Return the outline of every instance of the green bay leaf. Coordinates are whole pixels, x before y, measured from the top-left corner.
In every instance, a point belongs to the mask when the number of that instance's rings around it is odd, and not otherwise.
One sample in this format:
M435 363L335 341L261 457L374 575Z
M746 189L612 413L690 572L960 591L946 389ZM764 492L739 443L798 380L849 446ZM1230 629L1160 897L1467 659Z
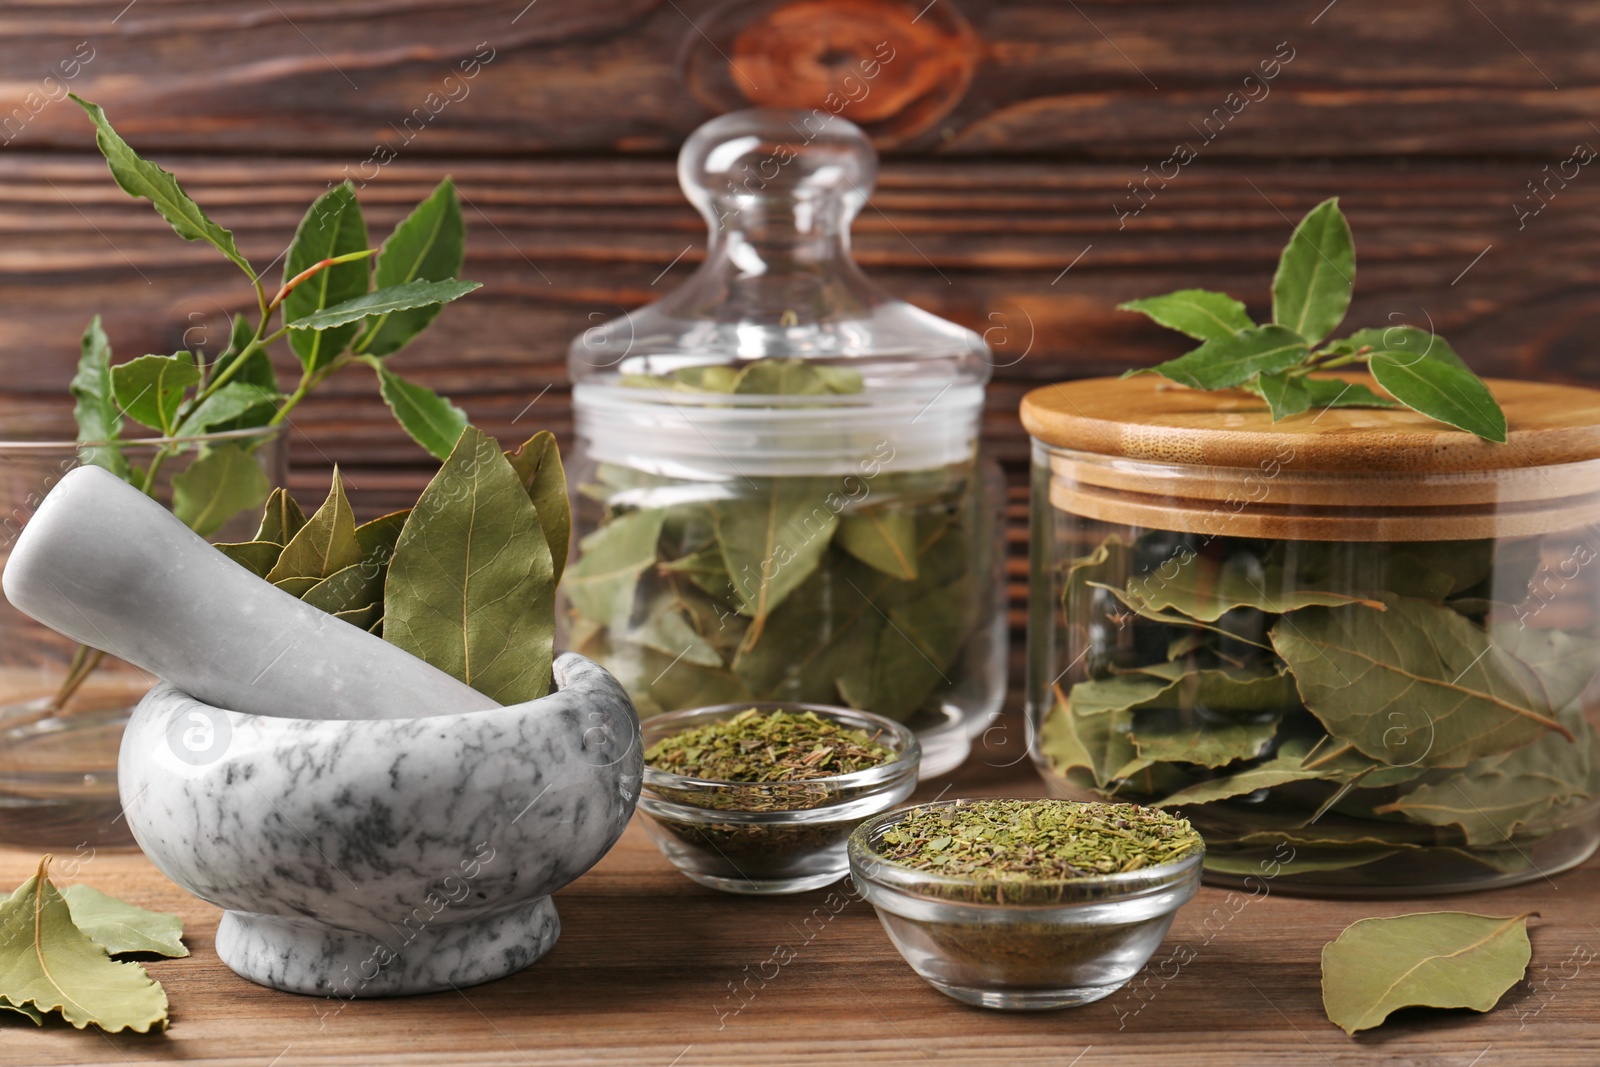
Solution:
M1350 1034L1380 1025L1391 1013L1404 1007L1467 1008L1486 1013L1524 976L1532 953L1526 925L1529 914L1501 917L1451 911L1363 919L1348 927L1322 950L1322 984L1324 1008L1329 1019Z
M227 383L238 383L258 386L275 394L279 392L276 376L266 349L260 346L250 348L256 330L243 315L235 315L232 322L229 344L213 363L209 373L209 381L215 381L243 356L243 365L228 374Z
M1368 366L1379 385L1404 405L1432 418L1490 441L1504 443L1507 439L1507 425L1505 416L1486 384L1469 370L1440 359L1376 352L1370 357Z
M469 426L411 511L394 549L384 588L383 637L504 705L543 697L549 691L555 629L553 563L533 505L514 469L493 440Z
M80 462L99 466L126 480L129 472L127 460L116 443L121 436L123 422L113 394L110 369L111 347L100 316L95 315L81 337L79 362L69 387L74 400L74 414L77 427L77 441L90 446L79 450Z
M1292 376L1285 371L1269 374L1262 374L1255 381L1254 388L1268 403L1274 422L1307 411L1312 405L1312 398L1303 376Z
M275 412L280 396L276 391L252 383L229 381L195 407L193 411L184 417L176 432L181 436L266 425Z
M1141 312L1161 325L1202 341L1230 337L1238 331L1254 326L1243 303L1223 293L1197 289L1186 289L1159 296L1129 301L1118 305L1118 310Z
M170 356L147 355L110 367L110 379L115 400L125 414L142 424L170 435L175 428L174 420L187 389L200 381L201 376L189 352L180 352Z
M285 255L283 276L286 283L322 261L368 249L366 224L352 184L347 180L316 198L302 219ZM365 294L369 287L370 260L360 259L323 268L290 292L283 302L283 321L288 324ZM313 372L332 363L355 337L359 328L353 324L319 331L290 331L289 342L306 373Z
M1302 364L1310 353L1305 340L1291 330L1279 325L1266 325L1242 330L1231 336L1209 340L1185 355L1133 373L1154 373L1193 388L1211 390L1241 386L1260 375L1274 374Z
M1395 400L1380 395L1362 383L1348 382L1335 378L1316 378L1310 376L1300 379L1308 394L1312 408L1348 408L1353 407L1394 408L1399 406Z
M269 497L272 487L255 454L242 443L229 441L205 446L187 468L172 477L173 502L172 511L183 522L201 536L209 537L240 512L257 508Z
M457 277L464 263L464 228L459 197L451 179L446 177L409 215L402 219L380 249L373 282L380 289L399 286L418 281L447 281ZM397 308L378 315L357 343L357 351L383 357L399 349L428 326L441 310L440 303L409 308Z
M101 107L73 94L68 95L84 109L96 127L96 143L119 186L130 195L148 199L179 236L187 240L204 240L213 245L253 279L257 276L239 251L232 233L211 220L182 188L173 175L139 156L114 130Z
M402 428L422 447L437 459L446 459L469 422L465 412L448 399L423 386L408 381L392 371L378 357L361 357L373 368L379 379L380 394Z
M455 300L482 287L481 283L451 279L442 281L416 281L385 287L334 305L287 324L292 331L328 330L366 318L379 317L396 312L422 308L432 308Z
M1325 339L1342 322L1351 301L1356 267L1352 233L1335 197L1318 204L1299 222L1281 255L1273 284L1273 321L1313 344Z

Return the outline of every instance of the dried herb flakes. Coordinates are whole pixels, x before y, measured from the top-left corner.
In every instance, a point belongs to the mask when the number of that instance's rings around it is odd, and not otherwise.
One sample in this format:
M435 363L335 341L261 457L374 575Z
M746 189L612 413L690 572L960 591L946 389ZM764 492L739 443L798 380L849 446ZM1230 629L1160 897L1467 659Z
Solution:
M1102 804L1033 800L985 800L915 811L882 833L875 847L883 860L943 875L996 881L1053 880L1139 871L1184 859L1201 847L1201 838L1184 818L1134 804Z
M749 783L811 780L856 772L893 761L899 754L876 740L878 735L850 728L811 712L762 711L753 707L725 721L686 730L660 740L646 752L646 764L657 770L704 780Z

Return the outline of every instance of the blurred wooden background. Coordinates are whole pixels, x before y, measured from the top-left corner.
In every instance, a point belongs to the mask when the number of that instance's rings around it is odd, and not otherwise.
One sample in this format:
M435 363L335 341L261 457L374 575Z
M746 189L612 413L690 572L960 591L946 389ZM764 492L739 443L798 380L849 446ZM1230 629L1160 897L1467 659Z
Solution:
M1181 352L1181 341L1113 308L1118 301L1193 284L1229 290L1263 313L1275 258L1295 219L1319 199L1339 194L1356 230L1360 267L1353 321L1431 323L1482 373L1600 383L1600 165L1588 165L1600 137L1600 9L1566 0L1033 0L776 0L363 0L44 0L0 5L0 349L6 389L63 398L86 318L103 311L119 358L223 341L225 316L250 298L212 249L182 243L152 211L115 188L65 87L100 102L134 146L172 170L260 264L283 249L305 204L330 183L351 176L378 235L447 172L457 177L469 227L468 276L486 283L396 363L407 375L455 398L483 428L505 438L569 426L564 350L573 334L675 286L700 258L703 224L677 191L672 162L679 141L708 116L752 103L816 107L835 89L858 98L842 110L873 133L885 155L879 188L856 226L858 258L890 290L985 333L998 352L987 434L1012 475L1013 573L1020 578L1025 440L1014 414L1019 395L1035 383L1118 370ZM419 488L431 464L391 423L365 373L335 379L295 417L294 484L316 496L337 459L368 513ZM894 53L863 92L847 79L885 42Z

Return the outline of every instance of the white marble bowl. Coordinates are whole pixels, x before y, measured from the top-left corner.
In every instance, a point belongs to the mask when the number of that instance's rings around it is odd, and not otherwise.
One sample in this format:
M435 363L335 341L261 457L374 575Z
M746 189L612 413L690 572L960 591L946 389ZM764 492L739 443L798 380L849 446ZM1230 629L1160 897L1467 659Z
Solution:
M251 715L213 708L164 683L143 699L126 730L119 761L120 794L132 834L155 865L186 890L225 909L215 944L223 961L244 978L281 990L343 998L397 995L450 989L500 978L537 960L556 942L560 923L549 895L591 868L621 836L638 799L642 766L639 723L624 689L603 668L576 654L556 659L554 693L521 705L422 718L334 720Z

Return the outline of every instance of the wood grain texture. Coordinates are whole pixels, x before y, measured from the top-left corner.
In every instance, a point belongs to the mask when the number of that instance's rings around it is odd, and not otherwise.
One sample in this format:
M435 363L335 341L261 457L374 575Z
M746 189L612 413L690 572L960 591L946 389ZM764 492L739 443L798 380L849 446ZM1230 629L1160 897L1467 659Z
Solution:
M1180 915L1149 967L1113 997L1074 1010L1010 1014L963 1007L922 983L899 958L867 904L823 891L769 899L736 898L696 886L673 871L635 824L601 865L557 896L563 923L562 939L543 961L508 979L455 993L351 1003L272 992L235 977L214 956L217 910L184 894L136 854L60 855L55 866L61 882L84 882L138 904L182 913L193 957L149 964L171 998L173 1025L165 1036L107 1035L0 1020L0 1063L36 1065L181 1062L199 1067L324 1067L352 1063L429 1065L609 1065L757 1067L812 1062L882 1064L1070 1064L1139 1067L1168 1062L1212 1067L1299 1063L1449 1067L1519 1063L1551 1067L1589 1067L1600 1053L1593 1021L1600 1009L1595 912L1600 906L1600 862L1507 891L1414 901L1323 901L1205 889ZM1356 919L1438 908L1506 915L1535 910L1529 973L1490 1014L1407 1010L1378 1030L1350 1039L1325 1019L1320 1003L1320 947ZM989 743L952 782L927 783L919 795L1042 795L1042 788L1019 750L1024 729L1009 715L988 734ZM37 855L0 847L0 889L31 876ZM781 944L797 954L785 967L764 966Z
M0 9L0 99L15 107L60 63L90 48L70 87L100 102L134 143L190 151L324 151L364 160L375 142L405 140L404 153L434 155L673 151L690 129L715 112L755 100L817 107L884 40L896 56L853 110L912 153L1138 159L1153 166L1186 139L1211 158L1545 155L1595 135L1590 122L1600 108L1600 58L1592 9L1562 0L1340 0L1334 5L1312 2L1108 0L960 3L919 0L800 0L779 5L719 0L489 0L371 0L341 4L242 0L81 0L67 6L34 0ZM2 133L16 147L74 147L79 129L68 104L52 104ZM464 91L443 82L485 48L493 55ZM1290 57L1268 84L1244 82L1279 56ZM459 98L440 108L426 104L430 93ZM420 107L427 120L403 128Z
M1199 284L1232 292L1265 317L1275 257L1300 214L1331 193L1340 193L1355 230L1360 268L1349 325L1433 325L1481 374L1600 383L1600 358L1591 342L1600 321L1600 180L1586 173L1520 225L1511 204L1534 168L1525 163L1342 164L1337 167L1209 163L1160 190L1136 218L1118 219L1132 167L1104 164L889 160L855 229L857 258L889 290L984 334L997 353L985 420L986 442L1012 475L1012 600L1021 620L1027 442L1015 412L1027 389L1066 378L1110 374L1180 354L1184 340L1114 306L1127 299ZM436 328L395 360L397 369L458 401L484 430L511 442L548 428L569 441L566 345L581 330L652 299L686 277L700 259L704 224L683 199L665 160L425 160L402 158L359 191L374 234L381 235L447 171L459 181L469 230L467 274L486 288L444 312ZM181 242L147 206L124 197L96 158L0 151L0 339L12 390L65 402L79 335L91 310L103 311L118 357L219 343L229 315L251 299L211 249ZM292 485L307 498L321 498L333 461L341 463L364 516L409 504L430 476L430 461L393 423L365 370L356 367L331 380L293 416ZM324 158L247 160L159 155L261 264L282 252L306 203L341 174L342 163ZM280 374L295 367L283 350Z

